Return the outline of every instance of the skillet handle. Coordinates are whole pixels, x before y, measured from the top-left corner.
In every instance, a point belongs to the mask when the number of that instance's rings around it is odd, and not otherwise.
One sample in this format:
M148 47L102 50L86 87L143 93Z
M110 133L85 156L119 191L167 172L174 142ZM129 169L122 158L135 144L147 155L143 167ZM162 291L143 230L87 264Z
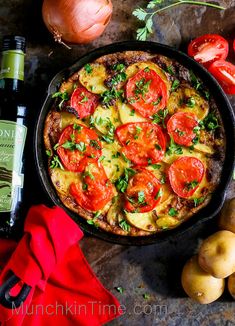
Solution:
M0 305L1 305L6 308L11 309L18 308L26 299L30 292L32 288L32 287L26 284L23 284L22 288L17 296L11 296L9 292L13 289L16 284L20 282L20 280L14 273L0 288Z

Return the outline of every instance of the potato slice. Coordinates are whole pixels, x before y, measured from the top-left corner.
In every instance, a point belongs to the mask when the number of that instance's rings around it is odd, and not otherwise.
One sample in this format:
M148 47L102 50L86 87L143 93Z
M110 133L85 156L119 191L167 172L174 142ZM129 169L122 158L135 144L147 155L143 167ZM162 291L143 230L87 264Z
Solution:
M147 119L143 117L137 112L128 104L118 101L117 105L120 119L123 124L127 123L136 122L143 122L147 121Z
M94 63L90 64L91 70L89 74L84 67L83 67L79 73L79 80L82 85L89 91L96 94L100 94L107 90L107 88L104 83L104 82L107 78L107 74L105 66L103 64Z
M51 179L53 183L53 184L58 192L64 195L68 195L69 194L69 190L71 183L79 181L81 177L81 174L79 173L68 171L63 170L58 168L55 168L50 170L51 175Z
M210 155L214 154L214 151L212 147L202 143L197 143L199 144L194 145L194 149L197 151L202 152L206 154L210 154Z
M70 96L71 96L76 86L76 83L71 79L67 80L69 81L65 81L61 84L60 88L60 92L64 93L65 92Z
M152 232L157 231L156 219L154 211L150 211L152 212L142 213L130 213L126 212L126 218L129 223L135 227L140 229L146 231Z
M111 207L110 207L106 217L109 224L113 226L118 225L124 219L124 215L121 210L123 205L122 206L122 201L120 196L117 196L113 198Z
M125 162L121 155L120 154L120 150L121 148L119 144L115 141L115 142L110 144L103 142L102 143L103 147L102 152L102 154L104 157L101 163L102 163L103 166L108 177L112 182L117 180L123 173L125 168L129 166L129 163Z
M208 114L209 110L209 106L208 102L204 99L200 95L194 88L186 87L183 86L178 88L175 92L172 92L169 98L167 105L168 110L171 115L177 112L190 112L195 114L199 120L203 120ZM196 104L192 106L194 107L190 107L188 103L190 98L194 100Z
M159 217L156 222L157 226L162 229L169 229L175 227L179 224L180 224L180 221L177 219L173 217L169 216L161 216L163 217Z
M138 62L129 66L126 70L127 77L128 79L135 75L138 71L144 69L148 67L150 69L154 70L162 79L165 83L167 87L168 92L170 91L171 87L171 83L168 79L167 76L163 70L156 64L150 61L145 61L147 62Z
M164 162L168 164L171 164L177 159L181 157L186 156L195 157L201 160L206 162L206 160L205 156L202 152L192 151L190 149L182 147L182 149L183 153L181 154L174 153L169 155L166 153L163 159L163 163Z
M74 124L80 124L86 126L84 122L81 120L76 118L75 115L67 112L61 112L61 117L60 126L62 130L69 125Z
M118 127L121 123L119 119L119 116L118 111L114 106L110 106L107 108L105 108L100 105L96 108L96 109L93 115L94 120L94 124L97 129L98 130L103 134L107 134L107 126L110 122L113 124L115 128Z

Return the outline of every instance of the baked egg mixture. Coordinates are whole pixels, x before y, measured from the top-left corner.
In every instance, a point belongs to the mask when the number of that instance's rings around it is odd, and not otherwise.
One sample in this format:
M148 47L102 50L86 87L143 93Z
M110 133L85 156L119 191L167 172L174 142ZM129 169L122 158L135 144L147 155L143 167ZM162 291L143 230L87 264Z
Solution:
M54 102L46 118L44 132L45 149L48 156L48 169L51 180L62 203L69 209L85 219L93 226L122 236L145 236L176 227L188 219L209 202L212 194L219 182L224 159L225 145L225 136L220 114L211 94L197 75L174 60L158 54L139 51L127 51L105 55L92 62L88 63L62 83L58 91L52 95Z

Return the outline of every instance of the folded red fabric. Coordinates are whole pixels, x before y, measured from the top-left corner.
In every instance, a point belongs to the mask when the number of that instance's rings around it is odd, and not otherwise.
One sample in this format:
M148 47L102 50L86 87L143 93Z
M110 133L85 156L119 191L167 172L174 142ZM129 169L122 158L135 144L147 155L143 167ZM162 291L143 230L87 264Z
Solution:
M32 288L25 302L18 308L8 309L0 305L0 325L14 326L31 325L35 326L40 325L46 326L56 322L64 326L81 325L97 326L105 323L122 314L121 306L115 297L105 289L92 271L77 242L84 236L82 232L74 221L59 207L50 208L40 205L31 208L25 222L25 234L18 244L11 240L0 239L0 266L2 270L0 276L0 286L8 279L12 272ZM13 290L18 291L19 285Z

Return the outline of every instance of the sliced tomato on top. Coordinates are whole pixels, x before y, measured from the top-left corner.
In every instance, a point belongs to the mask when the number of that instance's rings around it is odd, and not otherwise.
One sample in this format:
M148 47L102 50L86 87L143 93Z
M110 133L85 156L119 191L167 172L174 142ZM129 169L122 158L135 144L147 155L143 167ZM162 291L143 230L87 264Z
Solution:
M136 174L129 179L128 186L125 193L125 209L130 212L137 212L141 213L148 212L154 209L157 205L161 199L161 188L160 183L158 180L151 172L144 168L134 168Z
M83 168L80 182L72 183L70 186L70 193L74 198L78 205L80 205L84 209L95 212L103 209L106 204L111 200L114 195L114 187L110 181L109 181L102 165L96 160L88 158L84 160L82 164Z
M141 166L145 166L150 163L156 163L160 161L163 157L165 152L166 146L166 140L161 128L156 124L148 122L139 122L135 123L128 123L121 126L116 129L116 135L118 139L122 146L122 153L130 160L135 164Z
M87 157L91 157L97 159L101 156L102 148L101 142L99 140L98 136L94 130L90 129L83 125L77 124L73 125L69 125L63 130L58 143L57 152L65 168L70 171L79 172L82 170L81 164L83 159Z
M235 66L231 63L224 60L217 60L219 61L215 61L212 65L211 64L208 70L217 80L221 85L225 92L229 94L235 94Z
M161 78L153 69L146 68L136 73L133 77L128 80L126 87L126 93L128 101L138 113L140 113L143 117L150 118L158 111L165 108L168 96L167 91L167 87L165 83Z
M180 144L178 145L190 146L192 145L192 141L196 136L195 131L194 133L194 128L198 126L198 123L196 115L192 113L182 112L178 112L171 116L167 123L167 128L168 132L173 139L175 143Z
M198 158L192 157L181 157L173 162L168 170L168 175L171 186L173 190L179 197L186 198L191 197L198 187L204 175L204 166L202 162Z
M229 47L228 43L222 36L215 34L205 34L191 41L188 47L188 55L192 57L197 61L207 67L212 63L217 60L224 59L226 59L228 55Z
M80 119L82 119L93 114L98 104L99 99L97 95L90 92L84 87L82 86L78 86L74 91L72 94L70 102L71 107L73 107L77 112Z

